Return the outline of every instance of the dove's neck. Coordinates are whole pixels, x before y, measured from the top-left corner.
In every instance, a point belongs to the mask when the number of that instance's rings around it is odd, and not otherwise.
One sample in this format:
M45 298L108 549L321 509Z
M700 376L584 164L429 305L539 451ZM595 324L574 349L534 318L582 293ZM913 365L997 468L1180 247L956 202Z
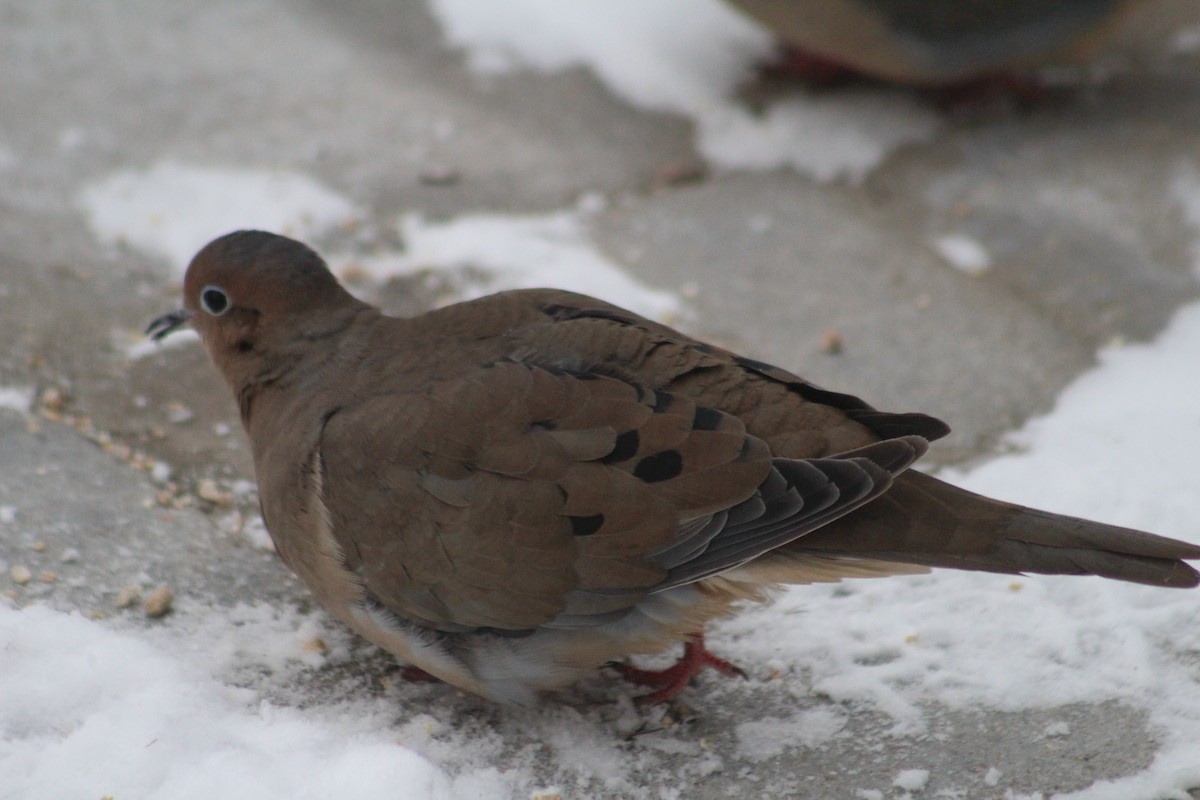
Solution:
M296 414L305 414L329 403L362 357L371 331L382 317L377 310L365 304L356 304L323 317L320 328L309 327L272 345L253 370L233 384L244 426L252 438L265 420L296 420Z

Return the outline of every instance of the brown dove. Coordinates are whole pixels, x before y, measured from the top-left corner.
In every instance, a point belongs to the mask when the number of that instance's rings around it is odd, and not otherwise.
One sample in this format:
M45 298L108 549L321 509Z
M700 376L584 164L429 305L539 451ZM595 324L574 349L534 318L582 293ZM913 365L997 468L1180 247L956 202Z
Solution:
M1077 63L1091 56L1098 47L1116 31L1127 13L1145 0L879 0L731 0L732 4L764 24L794 51L791 58L801 70L828 77L841 70L905 84L924 86L945 86L1047 65Z
M659 687L650 700L673 698L706 665L734 675L738 669L705 651L702 635L706 621L730 613L739 601L764 599L775 586L951 568L1007 573L1089 574L1166 587L1195 587L1200 576L1181 559L1200 559L1200 547L1159 536L996 502L907 469L948 426L929 415L878 411L854 396L822 389L789 372L712 346L601 300L551 288L505 292L404 318L390 317L346 293L317 254L299 242L265 232L239 231L214 240L193 257L184 282L184 307L153 321L147 331L156 339L192 324L236 399L253 454L263 516L280 556L330 611L359 634L431 675L492 700L528 704L542 691L561 689L609 662L686 642L684 660L660 674L626 668L628 678Z

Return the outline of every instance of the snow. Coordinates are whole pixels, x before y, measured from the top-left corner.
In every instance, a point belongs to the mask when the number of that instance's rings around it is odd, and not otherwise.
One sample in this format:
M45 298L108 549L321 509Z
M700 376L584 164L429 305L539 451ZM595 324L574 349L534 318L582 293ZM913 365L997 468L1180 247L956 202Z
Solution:
M35 395L35 389L31 386L0 386L0 410L5 410L25 413L31 411Z
M962 234L947 234L934 239L932 243L933 248L946 262L968 274L973 275L983 274L991 265L991 259L986 249L978 240Z
M245 525L241 532L248 544L257 549L268 552L274 551L274 545L264 524L260 518L254 518L246 521Z
M58 613L34 606L20 612L0 609L0 671L5 675L5 691L0 694L0 723L3 727L0 766L6 796L52 798L112 796L170 800L221 797L286 797L427 798L450 797L448 779L431 763L397 742L378 716L327 720L295 710L247 702L246 693L213 680L211 657L197 665L126 633L109 630L74 614Z
M303 239L312 238L322 232L352 222L358 214L352 203L307 176L280 171L238 170L165 161L145 170L121 171L85 188L80 203L97 238L111 245L131 245L163 259L171 266L174 275L181 278L189 260L201 246L217 236L236 229L259 228Z
M1057 737L1062 737L1069 736L1071 732L1069 723L1062 721L1057 721L1048 725L1043 732L1042 736L1046 738Z
M907 95L879 90L848 91L819 96L795 92L756 113L738 102L733 93L774 50L771 33L717 0L657 0L653 4L632 0L517 0L500 4L485 0L433 0L432 6L450 44L465 49L472 70L485 77L525 68L549 72L580 65L592 71L615 95L640 108L686 115L695 122L698 151L717 168L767 170L787 165L820 181L860 181L899 147L931 139L940 127L936 115Z
M900 772L893 781L893 785L907 791L916 791L924 788L928 781L930 774L928 770L922 769L908 769Z
M332 258L336 271L359 268L378 280L428 269L459 273L463 299L481 296L498 290L552 286L579 292L604 299L619 298L622 305L650 318L667 319L678 317L683 308L678 298L669 292L648 288L625 273L622 267L595 249L587 239L582 219L576 212L560 212L544 215L470 215L443 222L429 222L416 213L404 216L398 224L406 247L402 253L364 258ZM470 268L485 275L483 280L473 280L465 269Z
M846 721L844 716L827 709L809 709L787 718L767 717L739 724L736 729L738 756L753 762L761 762L798 747L811 748L817 747L838 735L845 728Z

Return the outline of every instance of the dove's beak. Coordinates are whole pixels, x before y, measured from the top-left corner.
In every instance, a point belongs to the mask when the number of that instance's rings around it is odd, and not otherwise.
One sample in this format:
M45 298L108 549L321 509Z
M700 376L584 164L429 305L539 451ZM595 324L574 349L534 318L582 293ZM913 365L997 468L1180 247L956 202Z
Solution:
M156 342L160 341L173 332L189 323L196 314L192 310L181 308L163 315L153 320L148 326L145 333Z

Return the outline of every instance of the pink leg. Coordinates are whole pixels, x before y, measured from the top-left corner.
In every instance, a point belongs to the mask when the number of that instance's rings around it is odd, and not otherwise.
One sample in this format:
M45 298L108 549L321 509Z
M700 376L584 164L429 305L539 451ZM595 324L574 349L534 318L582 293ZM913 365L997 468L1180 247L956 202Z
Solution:
M420 668L412 665L408 665L401 668L400 673L403 680L412 683L435 683L441 680Z
M892 85L910 85L938 105L953 110L981 105L988 100L1010 98L1019 103L1030 105L1044 102L1051 92L1036 79L1003 72L958 80L943 85L923 86L898 79L891 79L864 72L830 58L792 46L785 46L779 57L762 68L766 76L779 76L799 81L815 89L826 89L853 83Z
M678 663L664 670L643 670L625 664L615 666L626 681L641 686L657 687L655 691L635 699L638 704L645 705L665 703L674 699L690 682L697 675L706 668L714 669L724 676L746 678L746 673L735 665L710 653L705 647L703 633L692 635L685 643L684 652Z
M955 110L982 106L990 100L1009 99L1021 105L1030 106L1043 103L1051 97L1052 91L1033 79L1006 73L998 73L931 88L925 90L926 95L944 109Z
M788 45L782 51L780 56L763 67L765 73L770 76L779 76L796 80L816 89L827 88L849 82L861 77L855 70L834 60Z

